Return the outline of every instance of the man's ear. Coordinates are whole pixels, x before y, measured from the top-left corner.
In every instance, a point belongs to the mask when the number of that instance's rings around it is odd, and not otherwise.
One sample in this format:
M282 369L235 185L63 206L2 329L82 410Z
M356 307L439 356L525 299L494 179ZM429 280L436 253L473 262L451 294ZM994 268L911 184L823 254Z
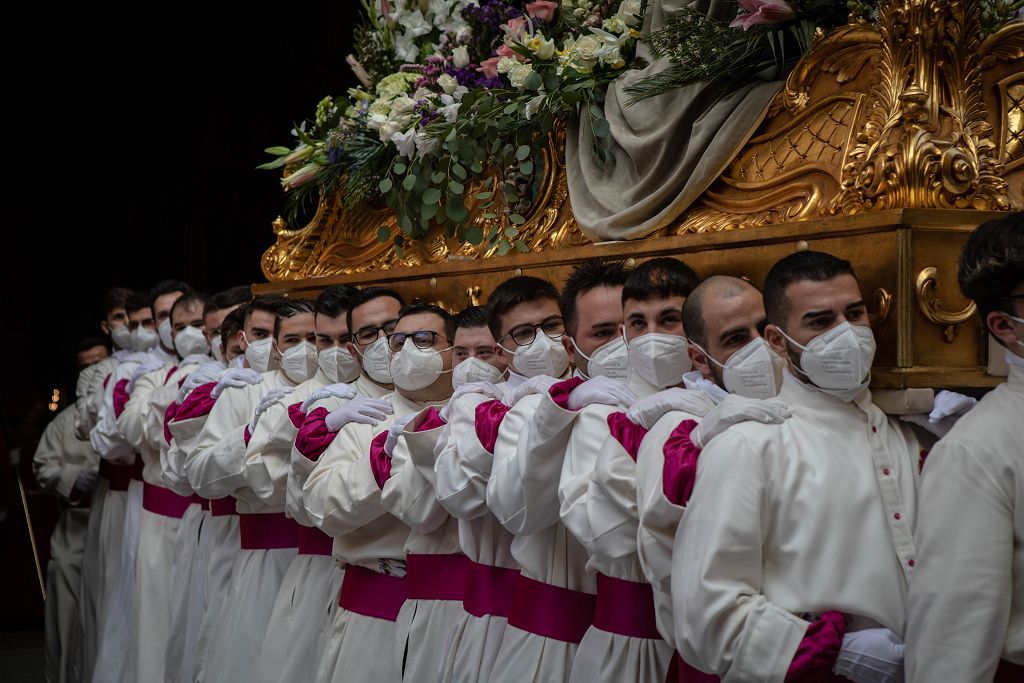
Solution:
M236 337L239 344L243 353L244 353L248 345L245 336L244 331L239 331L236 336Z
M701 372L703 377L709 379L713 378L711 371L710 362L705 353L691 343L688 347L688 353L694 368Z
M765 340L776 354L784 358L788 358L789 356L786 340L778 327L773 324L768 324L765 328L763 335Z
M109 336L111 332L111 328L105 320L100 322L100 327L105 335Z
M1001 342L1003 346L1010 347L1016 344L1021 337L1013 323L1010 319L1007 314L999 311L991 311L986 317L985 321L987 329L991 335Z
M576 355L576 349L571 337L567 334L563 334L560 341L569 358L569 362L575 367L578 366Z

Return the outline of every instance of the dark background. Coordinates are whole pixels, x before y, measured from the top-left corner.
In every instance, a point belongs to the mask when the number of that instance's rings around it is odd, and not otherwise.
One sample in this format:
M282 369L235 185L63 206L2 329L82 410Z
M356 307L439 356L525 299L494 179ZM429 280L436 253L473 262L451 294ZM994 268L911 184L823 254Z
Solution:
M272 145L291 145L291 125L310 115L322 96L343 94L355 82L345 61L360 8L355 0L327 3L194 3L67 6L45 3L5 10L5 206L0 310L5 314L0 351L3 373L0 394L0 553L5 559L2 577L10 591L0 618L0 628L42 619L39 598L13 469L8 466L10 449L21 449L20 472L28 487L33 487L30 462L37 437L52 414L47 408L52 388L62 388L62 407L73 400L75 346L82 337L99 333L99 301L104 291L116 285L142 290L165 278L179 278L206 292L262 281L260 256L273 241L271 222L285 207L277 173L254 169L269 158L261 150ZM38 540L45 550L50 500L30 495Z

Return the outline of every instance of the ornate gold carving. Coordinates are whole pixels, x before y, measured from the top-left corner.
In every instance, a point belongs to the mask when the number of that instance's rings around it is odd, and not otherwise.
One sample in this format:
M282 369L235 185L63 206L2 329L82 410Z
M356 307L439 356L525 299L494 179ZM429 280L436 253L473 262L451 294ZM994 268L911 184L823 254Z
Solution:
M867 314L871 327L876 328L884 324L888 318L893 300L893 294L884 288L879 288L874 291L873 297L875 306L875 312Z
M953 343L961 325L968 320L976 312L976 304L972 302L960 311L948 311L942 308L942 300L933 296L937 283L937 267L926 267L921 270L916 278L915 293L918 306L922 314L932 323L944 327L944 336L947 343Z
M1007 184L1002 178L982 93L978 0L897 0L884 4L880 11L881 55L871 93L873 100L865 126L843 172L842 190L833 202L833 210L852 213L867 209L914 208L947 208L1008 209Z
M478 285L467 288L465 292L470 306L480 306L480 297L482 293L482 288Z
M827 36L816 41L806 56L796 65L787 78L786 85L778 94L769 112L769 118L779 112L775 107L784 107L793 114L800 111L809 103L811 86L821 72L833 75L837 84L844 85L852 81L864 67L877 59L880 34L872 27L861 24L852 24L838 29Z

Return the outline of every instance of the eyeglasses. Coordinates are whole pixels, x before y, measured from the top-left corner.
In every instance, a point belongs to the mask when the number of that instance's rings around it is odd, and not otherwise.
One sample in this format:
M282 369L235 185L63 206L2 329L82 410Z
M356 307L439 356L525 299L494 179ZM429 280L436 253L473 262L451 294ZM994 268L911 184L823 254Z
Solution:
M353 337L359 344L366 345L372 343L379 338L381 331L386 336L390 335L394 330L398 322L397 318L384 323L382 326L368 326L360 328L354 333Z
M511 337L514 342L519 346L527 346L533 343L536 337L537 330L541 330L546 335L552 339L556 340L562 337L565 332L564 321L560 316L552 316L537 324L524 324L518 325L512 328L498 340L499 342L507 337Z
M411 339L415 347L422 350L431 349L434 345L436 340L440 335L436 332L428 330L422 330L420 331L405 333L399 333L395 332L388 335L388 346L392 353L397 353L402 350L407 339Z

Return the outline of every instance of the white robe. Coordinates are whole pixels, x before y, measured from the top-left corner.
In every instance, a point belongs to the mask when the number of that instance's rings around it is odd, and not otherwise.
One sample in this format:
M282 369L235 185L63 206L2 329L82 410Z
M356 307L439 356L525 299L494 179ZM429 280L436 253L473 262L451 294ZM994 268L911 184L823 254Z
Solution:
M814 613L835 610L851 616L848 629L887 627L902 637L905 627L907 584L916 557L913 539L920 444L907 425L888 418L872 404L867 390L851 405L805 385L787 373L779 398L791 408L792 416L781 424L742 423L717 436L700 455L694 491L675 537L672 589L676 642L684 659L699 670L720 674L724 681L782 681Z
M918 548L917 566L910 583L910 604L907 643L907 681L956 681L966 683L991 681L1000 659L1024 666L1024 367L1011 366L1008 381L984 397L931 451L924 466L918 520L914 535Z
M47 566L47 597L45 607L45 680L50 681L79 680L81 655L72 649L83 642L76 632L81 623L78 608L82 587L81 572L89 514L88 509L77 507L84 495L73 487L81 470L94 470L98 468L98 457L88 440L78 438L75 431L75 408L67 407L55 416L44 430L33 457L33 468L37 482L42 490L59 496L62 501L61 509L50 540L50 559Z
M250 681L258 676L259 652L277 593L289 565L297 553L297 548L243 549L236 556L231 572L231 583L210 642L207 676L211 682ZM186 459L186 470L196 491L204 497L219 498L230 495L235 498L239 514L273 514L283 512L283 505L268 505L245 484L246 451L245 432L256 407L267 393L276 388L295 386L281 371L263 373L261 382L243 387L225 389L215 404L193 451Z
M434 489L434 451L443 432L443 426L419 432L413 430L423 414L407 425L392 453L391 475L382 488L382 505L411 529L405 544L405 555L460 555L457 523L438 502ZM454 625L463 611L461 600L410 599L403 604L397 619L396 659L404 663L403 681L435 680L441 668L442 658Z
M449 420L435 463L435 488L439 503L458 521L460 549L471 562L518 571L519 567L511 554L512 534L504 528L486 506L486 491L494 457L480 442L475 429L475 413L477 406L492 399L482 394L469 393L461 396L449 407ZM444 657L440 678L441 682L480 683L489 681L508 620L502 616L486 614L478 617L463 610L452 630L452 636ZM521 379L514 375L509 384L518 384ZM498 388L507 388L503 382Z
M359 566L381 574L405 577L404 547L409 529L381 505L381 491L371 469L370 444L375 436L387 430L395 419L409 413L418 412L426 405L408 400L395 391L383 397L392 403L394 413L375 426L351 423L342 428L320 458L303 489L303 499L308 516L322 530L334 537L334 558L341 565ZM331 636L317 672L316 681L324 683L401 681L401 664L394 656L396 626L394 622L338 609L331 630Z

